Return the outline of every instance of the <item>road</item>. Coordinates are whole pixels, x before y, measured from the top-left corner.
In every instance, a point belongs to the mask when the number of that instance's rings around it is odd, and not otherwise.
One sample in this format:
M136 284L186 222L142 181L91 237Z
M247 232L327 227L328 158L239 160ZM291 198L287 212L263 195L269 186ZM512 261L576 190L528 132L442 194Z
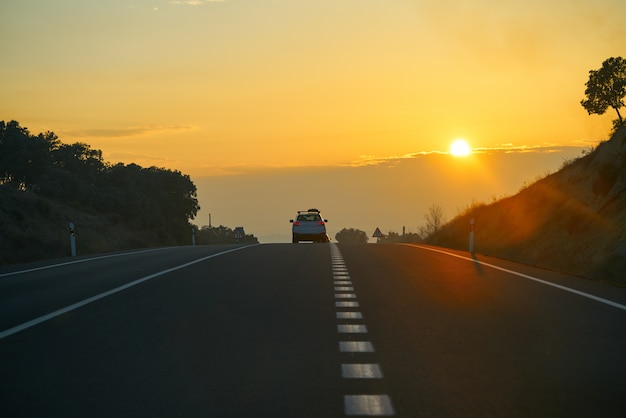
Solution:
M169 248L0 268L0 408L2 417L330 417L363 416L429 417L619 417L626 409L626 289L503 261L428 247L405 245L268 244L252 246L209 246Z

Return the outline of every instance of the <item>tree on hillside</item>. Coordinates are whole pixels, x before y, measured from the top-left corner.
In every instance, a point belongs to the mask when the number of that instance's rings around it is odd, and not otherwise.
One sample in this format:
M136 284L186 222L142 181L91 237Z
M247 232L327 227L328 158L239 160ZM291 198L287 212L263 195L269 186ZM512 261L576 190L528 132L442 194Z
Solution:
M188 219L193 219L200 208L197 200L196 187L188 175L184 175L180 172L156 167L143 168L139 165L118 163L106 171L106 185L108 200L101 203L101 209L109 212L113 212L117 214L128 223L133 224L140 229L146 229L151 230L158 234L162 242L166 242L169 238L173 238L180 242L185 242L190 232Z
M602 62L602 67L598 70L593 70L589 71L589 79L586 84L585 94L587 98L581 101L581 105L587 110L588 114L604 114L609 107L613 108L617 113L618 119L613 121L615 130L620 126L625 124L619 110L624 104L624 98L626 95L626 60L621 57L612 57Z
M344 228L335 235L335 239L340 243L368 243L368 238L367 233L364 231L352 228Z
M7 123L0 121L0 184L5 184L16 189L28 189L37 182L50 166L52 161L51 152L57 148L59 144L58 137L51 132L41 133L37 136L31 135L27 128L21 127L17 121L11 121Z
M84 143L62 144L54 133L48 132L34 136L16 121L0 122L0 191L9 189L25 191L84 210L88 210L107 218L116 224L123 223L135 231L143 231L152 235L151 245L161 245L187 242L190 234L189 219L193 219L199 209L196 187L188 176L179 171L155 167L143 168L135 164L125 165L121 163L112 165L103 160L102 151L95 149Z
M428 212L424 215L426 222L424 226L420 227L420 231L419 235L424 239L428 237L437 233L445 222L445 216L444 211L441 206L437 204L434 204L429 207Z

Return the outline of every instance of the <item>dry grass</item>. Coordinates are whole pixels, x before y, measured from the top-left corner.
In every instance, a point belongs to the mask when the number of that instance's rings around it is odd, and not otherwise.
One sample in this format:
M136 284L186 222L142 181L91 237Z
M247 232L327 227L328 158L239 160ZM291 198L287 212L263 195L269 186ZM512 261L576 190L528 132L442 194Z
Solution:
M0 187L0 264L12 264L70 256L69 222L75 222L77 255L87 255L119 250L152 246L156 240L145 232L139 233L113 222L108 218L85 212L36 195L32 193Z

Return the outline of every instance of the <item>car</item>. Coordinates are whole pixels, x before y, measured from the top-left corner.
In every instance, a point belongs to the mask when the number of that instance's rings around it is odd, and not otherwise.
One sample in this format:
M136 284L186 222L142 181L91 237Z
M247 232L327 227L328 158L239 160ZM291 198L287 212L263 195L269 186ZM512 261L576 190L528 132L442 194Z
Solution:
M326 224L328 220L323 219L319 210L314 208L303 211L298 211L296 218L291 220L292 226L292 243L298 243L301 241L309 241L321 243L328 243L330 240L326 231Z

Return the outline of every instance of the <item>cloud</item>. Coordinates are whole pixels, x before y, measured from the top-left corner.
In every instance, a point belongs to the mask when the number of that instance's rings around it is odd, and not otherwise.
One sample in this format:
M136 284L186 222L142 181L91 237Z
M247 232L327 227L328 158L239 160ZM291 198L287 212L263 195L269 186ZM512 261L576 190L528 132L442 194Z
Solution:
M446 154L445 152L437 151L427 151L423 152L419 152L406 154L398 156L382 156L362 155L356 160L354 160L344 165L350 167L359 167L372 166L386 164L390 164L404 160L414 158L419 155Z
M61 135L72 137L99 138L121 138L141 136L167 131L179 131L194 130L198 128L194 126L182 126L174 125L162 126L159 125L155 126L132 127L110 128L97 128L81 130L74 130L60 131Z
M448 157L449 151L432 150L415 152L399 155L380 156L374 155L361 155L357 159L340 163L334 163L326 165L312 164L308 165L299 163L274 165L260 164L248 164L225 166L197 166L191 170L201 176L212 177L223 177L267 174L279 172L301 173L340 169L361 168L384 168L393 169L409 161L430 157ZM499 144L493 147L473 148L472 152L476 155L494 156L505 155L524 155L533 154L537 156L559 155L574 156L589 150L590 146L586 144L566 146L553 144L535 145L516 145L510 143L506 144Z
M175 5L183 5L196 6L205 4L209 3L220 2L224 2L227 0L173 0L169 3Z
M555 144L531 145L515 145L511 143L502 144L492 147L483 147L473 148L471 152L480 154L491 153L504 153L508 154L515 153L556 153L574 150L583 149L579 146L566 146Z
M587 146L566 146L554 144L534 145L515 145L511 143L499 144L493 147L482 147L472 148L472 154L518 154L527 153L546 154L567 152L574 151L578 152L590 148ZM448 155L449 151L430 150L432 151L420 151L397 156L382 156L362 155L357 159L343 165L349 167L361 167L382 165L386 165L392 167L402 161L430 155Z

